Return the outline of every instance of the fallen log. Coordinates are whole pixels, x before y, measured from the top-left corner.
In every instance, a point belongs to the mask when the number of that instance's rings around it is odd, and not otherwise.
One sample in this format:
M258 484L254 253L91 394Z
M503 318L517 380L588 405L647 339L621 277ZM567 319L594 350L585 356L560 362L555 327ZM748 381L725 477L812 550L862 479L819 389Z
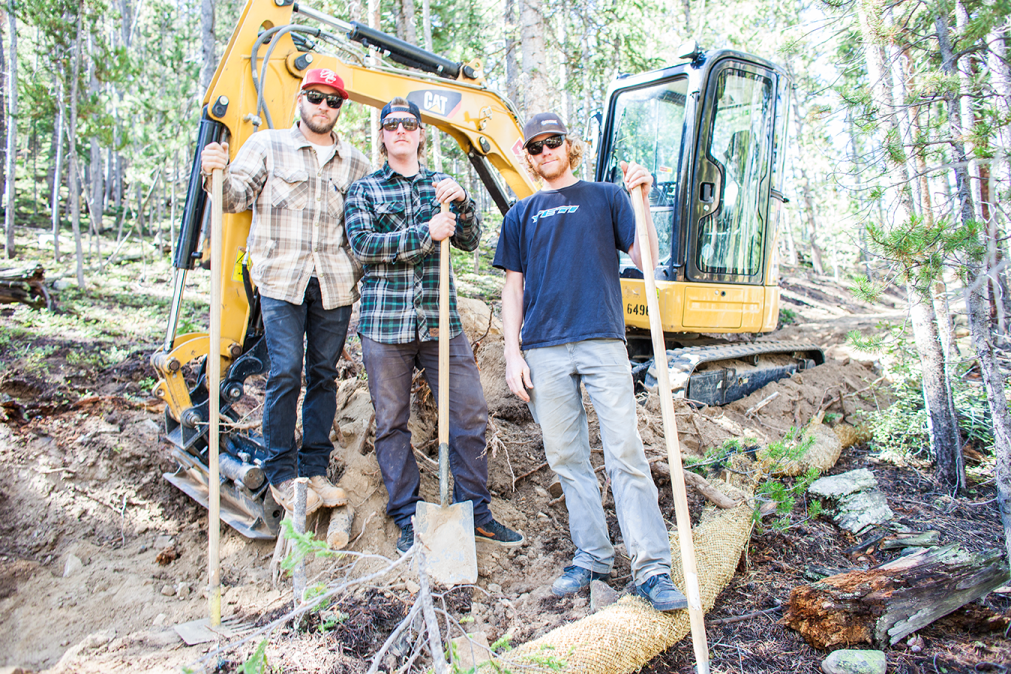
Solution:
M726 495L715 488L703 477L689 470L683 471L685 484L692 487L717 506L724 509L731 509L740 504L740 500L736 500ZM666 462L666 457L657 457L649 460L650 468L653 478L659 482L670 482L670 470Z
M39 264L18 269L0 269L0 304L22 303L37 309L46 308L52 310L55 305L51 296L45 287L44 268Z
M341 550L345 548L350 541L352 528L354 520L354 511L352 505L348 504L347 505L335 507L331 512L326 538L329 548L335 550Z
M789 608L782 620L783 624L799 632L810 645L822 649L870 642L879 647L894 644L908 635L1008 582L1009 574L1001 551L995 550L980 554L965 553L955 544L922 550L866 571L858 570L829 577L814 583L793 588L789 601Z

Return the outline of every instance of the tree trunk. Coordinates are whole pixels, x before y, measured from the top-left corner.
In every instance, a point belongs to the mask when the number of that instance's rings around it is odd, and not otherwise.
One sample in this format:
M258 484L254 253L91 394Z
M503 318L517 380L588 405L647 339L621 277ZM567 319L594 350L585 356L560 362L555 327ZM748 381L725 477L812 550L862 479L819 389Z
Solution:
M399 36L412 45L417 44L416 23L416 14L414 0L399 0L398 24L397 29Z
M78 285L82 290L86 288L84 273L84 257L80 223L80 201L81 183L78 166L76 147L76 129L78 105L78 83L80 72L81 48L81 30L82 16L79 8L77 17L76 34L74 42L74 58L73 63L69 122L68 127L69 169L69 183L72 224L75 242L76 260L76 273Z
M921 361L923 394L927 412L928 429L932 452L935 458L937 478L950 489L959 492L965 487L965 474L960 435L957 425L952 394L936 325L933 300L930 294L910 282L907 287L911 321L917 351Z
M516 55L517 49L517 43L516 36L517 32L516 5L517 0L505 0L504 9L504 23L503 27L504 33L505 53L504 57L506 81L506 95L514 104L519 105L520 73Z
M430 124L427 129L428 135L428 144L431 150L431 155L432 159L431 168L438 172L443 172L440 131L434 126ZM431 22L431 0L422 0L422 15L424 44L424 48L430 52L434 51Z
M57 119L55 140L56 154L54 165L54 174L52 190L52 204L51 208L52 218L52 230L55 261L59 262L60 256L59 247L60 225L60 190L62 179L63 140L65 113L65 104L62 98L62 73L58 71L56 77Z
M523 75L523 94L522 110L526 117L541 112L549 111L551 106L550 87L546 70L545 36L546 32L543 11L543 0L518 0L520 7L521 37L520 41L522 52L521 64Z
M90 139L90 169L91 178L89 208L89 217L96 236L97 243L103 230L104 198L104 175L102 163L102 155L97 136L92 135ZM89 94L94 97L98 97L100 85L96 73L93 39L89 33Z
M201 26L200 30L201 40L201 49L203 62L201 70L201 92L205 91L209 87L217 66L217 61L215 51L215 9L214 0L201 0Z
M990 82L996 94L993 101L999 119L1011 119L1011 67L1008 60L1007 46L1005 41L1008 37L1008 31L1011 26L1011 19L994 28L987 37L987 64L990 75ZM1003 124L996 127L998 153L993 171L998 174L1005 185L1011 186L1011 163L1007 154L1011 149L1011 125ZM999 202L1003 200L995 194L994 199Z
M17 134L18 99L17 84L17 30L14 0L8 0L7 9L10 33L10 55L7 61L6 87L7 91L5 172L6 179L5 206L6 253L8 258L13 258L15 253L15 240L14 236L16 205L16 192L15 188L16 178Z
M934 283L933 294L933 302L938 324L938 331L943 353L944 359L951 377L951 364L957 359L962 357L955 336L954 327L946 285L942 278Z
M903 557L869 570L857 570L829 577L815 583L794 588L790 593L789 606L782 623L798 631L813 647L824 649L870 642L880 647L892 646L908 635L999 587L1009 579L1007 565L997 550L982 554L965 553L953 545L931 548Z
M817 222L814 210L812 192L809 179L803 162L798 162L797 167L801 178L800 185L803 201L803 211L808 230L812 261L814 272L819 275L824 275L822 252L818 243L818 235ZM793 103L794 117L798 147L802 147L804 122L796 92L793 89Z
M378 168L382 166L382 158L379 147L380 143L379 110L372 108L370 115L371 119L370 123L371 139L371 158L373 167ZM380 4L379 0L368 0L367 22L370 28L380 29ZM371 56L368 58L375 58Z
M992 417L996 463L995 467L998 504L1004 530L1007 555L1011 560L1011 423L1009 419L1003 379L994 354L992 329L987 298L988 280L987 270L977 261L969 257L966 262L966 296L967 314L972 342L976 353ZM947 104L952 163L956 184L959 207L957 214L963 227L968 227L974 216L966 169L966 160L956 92L946 91L944 95ZM947 19L943 12L938 12L934 19L942 58L942 71L950 77L956 75L955 58L948 31Z

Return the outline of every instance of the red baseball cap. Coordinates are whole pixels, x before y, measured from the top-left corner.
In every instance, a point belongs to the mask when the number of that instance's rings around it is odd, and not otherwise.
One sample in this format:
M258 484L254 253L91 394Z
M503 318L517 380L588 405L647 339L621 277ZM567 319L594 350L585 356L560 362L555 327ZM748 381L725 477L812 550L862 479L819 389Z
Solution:
M324 85L336 89L343 99L348 99L350 95L345 91L343 81L333 70L327 69L313 69L307 71L302 82L301 91L312 85Z

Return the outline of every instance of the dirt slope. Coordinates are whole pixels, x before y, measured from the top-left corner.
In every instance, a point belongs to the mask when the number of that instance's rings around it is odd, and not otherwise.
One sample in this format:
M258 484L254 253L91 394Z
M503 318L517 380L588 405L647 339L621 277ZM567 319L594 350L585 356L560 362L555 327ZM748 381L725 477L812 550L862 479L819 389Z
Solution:
M145 374L143 349L109 371L83 373L93 400L78 400L83 384L64 372L72 345L58 344L49 358L49 378L35 376L29 363L17 363L0 377L6 421L0 428L0 664L47 672L100 672L173 671L200 658L210 647L184 647L170 627L206 614L206 513L162 479L161 473L175 469L160 439L161 409L145 404L138 382ZM588 613L587 596L554 599L546 589L572 555L565 507L547 493L553 475L545 466L539 433L528 412L505 388L501 337L485 306L471 303L466 321L477 355L492 418L489 439L492 510L501 521L524 532L529 543L509 552L478 544L480 578L474 595L449 597L450 611L474 619L467 631L482 630L491 642L504 636L519 644ZM823 408L840 415L835 421L859 422L858 410L874 409L882 400L870 385L881 377L873 365L853 357L840 339L850 330L872 331L879 320L902 317L892 306L833 301L843 290L787 279L798 322L780 331L780 337L831 344L829 363L768 387L723 409L678 405L679 433L685 453L697 455L730 439L750 437L763 444L779 438ZM369 588L340 596L336 609L349 618L327 630L276 636L267 652L272 664L286 672L365 671L365 661L405 613L414 584L410 574L396 574ZM397 529L385 514L386 496L372 447L371 406L366 385L351 366L340 385L331 476L347 490L356 512L351 549L394 558ZM274 543L250 542L225 527L221 544L225 614L264 624L290 602L288 580L274 588L269 572ZM436 501L435 409L425 386L420 386L412 415L413 443L422 457L422 497ZM666 455L656 399L641 406L639 426L649 457ZM347 573L345 561L317 559L310 563L309 576L326 583ZM620 591L628 580L628 560L620 555L610 584ZM251 651L252 643L221 659L222 671L230 671ZM660 489L663 512L674 520L669 487ZM386 563L376 558L357 565L356 575L382 567ZM600 450L595 418L591 412L591 442ZM756 413L748 411L774 393L779 394ZM309 524L324 533L327 514ZM701 506L701 496L691 495L693 510ZM599 450L591 457L595 466L603 462ZM611 513L612 536L621 536ZM613 514L613 500L605 495L606 508Z

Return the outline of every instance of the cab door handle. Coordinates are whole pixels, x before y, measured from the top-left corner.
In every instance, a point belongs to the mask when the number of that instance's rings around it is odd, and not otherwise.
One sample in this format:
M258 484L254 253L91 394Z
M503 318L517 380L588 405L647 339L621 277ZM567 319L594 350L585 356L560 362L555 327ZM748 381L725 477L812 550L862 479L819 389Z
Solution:
M700 188L700 201L708 204L713 203L715 196L715 187L714 183L708 182L702 182Z

